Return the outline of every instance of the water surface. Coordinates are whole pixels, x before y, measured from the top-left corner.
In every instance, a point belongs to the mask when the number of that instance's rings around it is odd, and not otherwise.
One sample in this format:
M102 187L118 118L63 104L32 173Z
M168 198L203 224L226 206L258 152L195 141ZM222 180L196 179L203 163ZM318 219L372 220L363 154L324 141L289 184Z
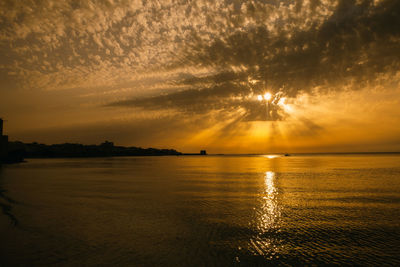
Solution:
M333 264L350 265L400 265L400 155L309 155L286 157L243 156L197 156L129 157L71 159L33 159L23 164L2 166L0 170L0 265L84 265L195 266Z

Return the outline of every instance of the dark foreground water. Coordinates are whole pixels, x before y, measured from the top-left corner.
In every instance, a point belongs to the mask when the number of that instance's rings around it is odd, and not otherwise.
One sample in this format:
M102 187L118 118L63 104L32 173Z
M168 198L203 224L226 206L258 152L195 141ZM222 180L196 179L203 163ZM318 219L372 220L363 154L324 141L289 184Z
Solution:
M317 156L269 157L259 156L222 156L140 157L84 159L35 159L23 164L3 166L0 171L0 265L58 266L95 265L183 266L276 265L319 265L330 264L353 265L400 265L400 155L345 155Z

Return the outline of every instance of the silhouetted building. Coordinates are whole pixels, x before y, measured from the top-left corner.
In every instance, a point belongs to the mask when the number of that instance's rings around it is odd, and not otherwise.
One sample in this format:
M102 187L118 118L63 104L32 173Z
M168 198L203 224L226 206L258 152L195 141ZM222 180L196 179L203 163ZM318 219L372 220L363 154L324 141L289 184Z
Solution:
M103 143L101 143L101 147L108 148L113 148L114 147L114 143L112 142L106 141Z
M3 121L0 117L0 161L3 160L7 157L8 153L8 137L7 135L3 135Z
M200 153L200 155L207 155L206 150L201 150Z

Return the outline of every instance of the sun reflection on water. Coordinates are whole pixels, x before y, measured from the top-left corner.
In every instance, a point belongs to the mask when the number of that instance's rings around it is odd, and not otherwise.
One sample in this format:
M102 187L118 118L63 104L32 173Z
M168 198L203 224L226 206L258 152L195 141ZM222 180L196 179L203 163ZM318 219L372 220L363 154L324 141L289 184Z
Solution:
M264 155L262 156L270 159L272 159L280 157L279 155L272 155L274 154L270 155Z
M277 220L280 214L278 207L277 200L277 196L278 192L275 186L275 173L271 171L267 171L264 178L265 184L263 200L261 208L262 214L259 227L261 231L268 231L269 229L274 227Z
M269 259L278 258L279 242L277 239L277 234L279 231L279 222L281 214L278 202L278 190L276 186L276 173L272 171L267 171L264 175L264 179L263 188L260 201L260 205L255 209L256 213L255 223L256 233L254 237L250 239L250 248L254 255L261 255Z

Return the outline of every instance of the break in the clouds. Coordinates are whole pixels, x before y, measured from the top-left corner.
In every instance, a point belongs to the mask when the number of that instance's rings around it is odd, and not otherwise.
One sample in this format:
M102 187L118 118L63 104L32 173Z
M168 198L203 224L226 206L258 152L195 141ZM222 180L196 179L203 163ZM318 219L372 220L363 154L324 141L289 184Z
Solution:
M152 110L174 109L186 113L204 114L214 110L240 110L244 120L263 120L264 103L257 102L257 96L268 91L273 94L269 119L276 120L284 118L285 112L280 104L284 98L288 101L300 94L325 93L334 90L355 90L375 84L399 83L393 78L399 70L400 48L400 2L396 0L329 0L289 1L268 0L248 1L231 0L219 1L173 1L111 1L2 1L0 8L1 82L5 90L16 88L29 88L34 90L81 89L83 97L89 88L101 88L116 95L105 104L112 107L129 106Z

